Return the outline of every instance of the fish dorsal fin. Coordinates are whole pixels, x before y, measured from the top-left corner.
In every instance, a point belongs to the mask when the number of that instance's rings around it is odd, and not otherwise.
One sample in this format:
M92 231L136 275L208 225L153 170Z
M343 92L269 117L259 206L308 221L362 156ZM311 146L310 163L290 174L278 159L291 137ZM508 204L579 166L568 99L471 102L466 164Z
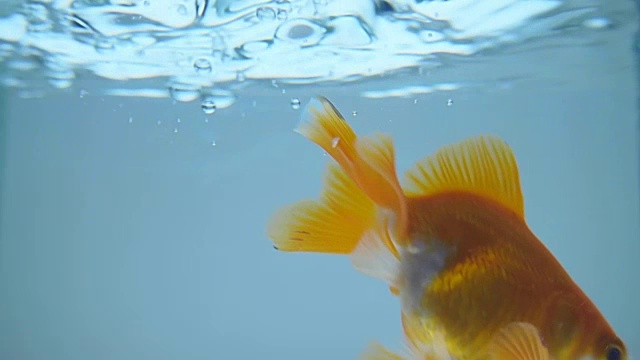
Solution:
M549 360L549 354L541 339L536 327L531 324L522 322L513 322L501 329L494 337L489 347L489 358L493 360Z
M324 189L319 201L311 200L305 200L279 209L272 217L267 226L267 233L276 248L281 251L333 253L340 254L348 254L352 252L363 235L375 222L375 204L361 191L340 166L334 163L330 163L327 168L324 181Z
M406 173L404 190L408 196L427 196L450 191L463 191L473 193L488 198L501 204L524 218L524 205L520 185L518 168L513 152L505 142L494 136L481 136L468 139L459 143L442 148L436 154L418 162Z
M371 341L367 346L363 352L359 355L359 360L405 360L404 358L397 354L389 350L383 345L376 341Z

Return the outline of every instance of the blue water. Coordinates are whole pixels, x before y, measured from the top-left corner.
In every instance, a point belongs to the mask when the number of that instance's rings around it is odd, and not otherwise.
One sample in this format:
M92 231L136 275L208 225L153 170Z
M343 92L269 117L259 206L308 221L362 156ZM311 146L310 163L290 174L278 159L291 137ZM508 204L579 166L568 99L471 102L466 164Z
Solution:
M432 2L388 1L373 10L339 9L378 37L363 45L347 36L305 54L306 45L260 58L238 80L233 57L230 77L215 71L216 59L205 56L215 70L200 77L178 71L182 57L197 61L200 57L178 51L138 60L147 71L128 63L126 50L110 60L118 67L108 68L108 60L73 51L54 53L39 46L58 33L69 35L72 43L85 43L54 25L34 30L39 8L0 8L0 66L3 83L0 100L0 359L355 359L372 339L396 350L403 346L398 301L383 283L355 272L347 258L326 255L278 253L265 235L265 224L277 207L320 194L322 173L329 158L318 148L293 131L305 103L316 93L330 98L358 133L386 132L394 137L399 172L440 147L470 136L489 133L502 137L513 148L519 165L528 224L605 315L635 357L640 356L640 261L640 153L638 65L636 38L638 15L633 2L539 2L539 11L518 9L517 1L503 3L508 13L475 10L487 20L468 19L450 10L451 18L419 23L420 31L432 31L448 38L443 51L412 42L398 32L362 25L379 17L394 24ZM319 42L327 29L355 31L351 22L328 24L304 12L305 1L291 1L285 26L298 26L308 18L321 28L295 35ZM283 2L205 2L210 8L241 4L233 23L242 25L254 17L276 15ZM285 25L270 25L253 30L244 42L251 43ZM10 14L22 14L29 24L22 35L1 26L21 22ZM102 5L86 1L67 7L85 15ZM190 40L192 34L178 18L166 24L184 31L174 37ZM301 80L311 68L325 69L321 79ZM239 27L222 28L236 40L249 30ZM41 2L51 15L60 9L64 2ZM385 53L393 43L406 46L411 57L404 57L398 49ZM295 67L276 60L299 56ZM338 60L321 56L333 46ZM140 77L113 81L117 73ZM468 24L499 24L498 30ZM474 44L471 52L455 52L467 44ZM524 19L512 26L504 19L517 19L517 13ZM143 28L148 36L159 36L153 28ZM414 3L413 11L400 7L404 3ZM356 48L364 46L370 53L360 54ZM205 26L230 26L212 21ZM162 60L175 55L175 64ZM188 70L203 75L189 63ZM374 62L376 53L386 60Z

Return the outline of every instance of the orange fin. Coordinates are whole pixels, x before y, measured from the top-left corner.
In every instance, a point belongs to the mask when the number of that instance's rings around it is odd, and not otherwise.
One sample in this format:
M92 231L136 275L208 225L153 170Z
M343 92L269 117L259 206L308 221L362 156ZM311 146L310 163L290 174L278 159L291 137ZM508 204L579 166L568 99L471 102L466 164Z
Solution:
M392 292L398 293L399 284L398 283L398 276L400 272L400 256L396 247L386 230L387 226L379 226L366 232L351 255L351 262L356 269L366 275L383 280L390 286Z
M427 196L450 191L463 191L473 193L495 201L506 207L524 219L524 204L520 186L519 173L514 154L508 145L499 138L492 136L482 136L469 139L460 143L448 146L440 150L436 154L418 162L413 168L406 173L405 191L408 196Z
M520 322L514 322L509 324L499 331L494 337L489 347L490 359L497 360L549 360L549 354L541 339L536 327L528 323Z
M397 354L387 349L381 344L372 340L367 346L363 352L359 357L360 360L405 360L404 358Z
M405 339L414 359L437 360L452 360L453 358L449 351L445 339L444 331L438 329L435 322L424 317L405 313L403 311L402 318L402 323L405 335Z
M307 107L296 131L323 148L344 170L360 189L378 205L385 208L393 210L398 217L396 225L400 231L406 226L406 201L395 171L395 157L393 143L389 136L381 135L375 138L358 138L349 125L339 112L326 98L319 97L312 100Z
M385 134L378 134L375 138L371 137L359 137L356 142L356 149L362 161L358 169L357 182L374 201L381 206L391 209L399 216L400 226L404 227L407 216L406 201L403 190L397 177L395 165L395 154L393 142L390 136Z
M354 143L357 136L349 125L333 104L323 97L318 97L312 99L305 109L303 113L299 124L295 131L301 134L322 148L333 158L348 172L357 157Z
M274 214L267 227L267 233L277 249L283 251L313 252L347 254L351 253L366 230L372 227L375 219L376 213L375 205L353 182L340 167L335 164L330 164L327 169L324 182L325 186L319 201L307 200L283 207Z

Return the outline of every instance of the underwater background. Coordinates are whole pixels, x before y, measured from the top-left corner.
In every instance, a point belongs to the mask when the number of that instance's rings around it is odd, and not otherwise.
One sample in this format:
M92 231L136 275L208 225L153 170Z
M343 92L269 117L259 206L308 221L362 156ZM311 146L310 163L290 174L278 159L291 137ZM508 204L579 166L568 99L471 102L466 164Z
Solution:
M318 196L328 156L293 130L308 99L319 94L331 100L360 135L383 131L394 137L399 172L443 146L479 134L497 134L512 147L519 165L527 223L611 323L635 359L640 356L640 168L638 3L633 1L557 0L346 1L334 0L222 1L192 0L33 0L2 2L0 14L0 359L355 359L372 339L396 350L402 346L399 302L382 282L356 273L347 257L276 252L264 231L270 215L282 205Z

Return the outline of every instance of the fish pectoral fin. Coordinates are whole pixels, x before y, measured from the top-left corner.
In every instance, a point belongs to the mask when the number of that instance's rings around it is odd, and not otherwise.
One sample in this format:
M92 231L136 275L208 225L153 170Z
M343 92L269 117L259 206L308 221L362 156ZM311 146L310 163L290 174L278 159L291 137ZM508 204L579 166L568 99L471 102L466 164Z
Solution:
M443 148L434 155L417 162L405 175L404 189L408 196L428 196L451 191L469 192L492 200L506 207L524 219L524 203L520 185L519 173L514 154L508 145L498 137L492 136L478 136Z
M398 275L400 271L400 262L398 252L388 233L384 227L377 227L371 229L365 233L350 256L353 266L359 271L366 275L383 280L393 289L397 292L399 287L398 280Z
M351 253L366 230L372 227L375 219L375 204L361 191L338 165L331 163L327 168L324 180L324 189L319 201L305 200L279 209L272 217L267 226L267 234L277 249L283 251L313 252L347 254Z
M364 350L359 357L360 360L405 360L404 358L397 354L387 349L383 345L376 341L371 341Z
M445 339L445 332L437 327L437 323L434 319L416 314L410 314L403 311L402 316L402 323L406 342L412 354L412 358L424 360L452 360L453 358L450 352Z
M547 349L544 345L536 327L529 323L519 322L513 322L501 329L494 337L489 347L489 358L495 360L549 360L550 357Z

